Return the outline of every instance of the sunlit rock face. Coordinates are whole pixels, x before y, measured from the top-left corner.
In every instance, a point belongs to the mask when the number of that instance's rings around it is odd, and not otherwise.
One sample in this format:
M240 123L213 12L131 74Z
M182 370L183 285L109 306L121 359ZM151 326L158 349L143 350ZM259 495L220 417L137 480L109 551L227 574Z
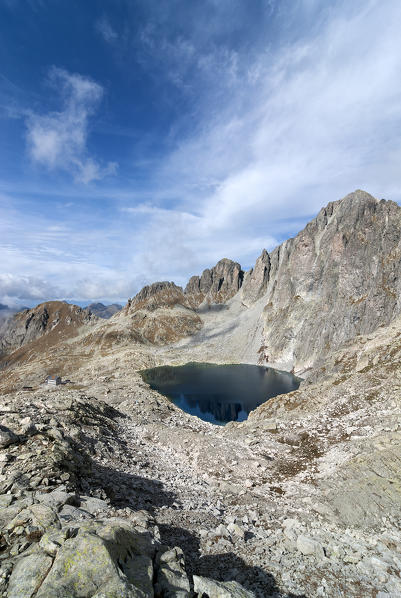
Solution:
M269 279L271 263L270 262L270 256L264 248L262 253L257 260L254 268L245 274L242 292L242 299L245 305L250 305L262 297L266 290Z
M229 317L237 330L236 347L249 341L249 327L243 329L237 312L230 312L231 299L239 298L242 308L254 310L253 325L261 342L246 359L304 375L325 357L356 336L374 331L378 326L387 324L399 314L401 305L400 256L401 209L395 202L380 200L358 189L341 200L329 203L297 236L284 242L270 253L264 249L252 269L245 273L238 263L224 258L213 267L190 279L184 290L171 282L163 282L144 287L122 312L131 314L133 327L148 343L165 344L196 334L203 326L202 313L220 306L228 309L226 317L229 331Z

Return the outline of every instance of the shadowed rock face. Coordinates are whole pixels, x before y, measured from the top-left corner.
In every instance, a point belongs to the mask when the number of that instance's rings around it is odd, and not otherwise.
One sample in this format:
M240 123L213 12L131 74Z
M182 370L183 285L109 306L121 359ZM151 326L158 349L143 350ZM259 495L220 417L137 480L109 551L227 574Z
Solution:
M263 315L265 344L270 360L290 369L294 366L299 371L315 364L322 356L326 355L357 335L370 333L379 326L388 324L400 311L401 273L401 208L394 202L382 200L378 201L366 192L357 191L347 196L342 200L330 203L294 238L283 243L269 255L270 266L268 281L262 276L259 262L259 289L266 283L265 304ZM251 275L242 289L244 296L249 298L254 292Z
M239 263L224 258L217 263L213 268L204 270L201 276L192 276L185 289L185 293L191 301L193 305L197 306L205 300L209 303L223 303L233 297L238 291L241 288L244 274Z

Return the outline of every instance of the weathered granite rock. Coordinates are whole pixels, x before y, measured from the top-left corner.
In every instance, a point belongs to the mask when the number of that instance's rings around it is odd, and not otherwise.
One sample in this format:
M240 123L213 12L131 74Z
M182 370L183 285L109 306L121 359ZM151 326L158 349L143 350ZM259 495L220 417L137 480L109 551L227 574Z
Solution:
M10 577L8 588L7 598L30 598L35 595L49 571L53 563L53 559L45 553L38 552L20 558L17 562Z
M324 553L322 545L314 539L302 534L298 536L296 544L299 551L304 555L314 555L320 558L324 557Z
M154 549L149 536L138 533L132 525L123 520L110 519L106 521L84 524L79 528L76 536L66 540L58 550L52 567L37 593L37 598L64 598L68 595L72 598L90 598L103 595L112 598L137 598L151 595L153 590L153 571L152 560Z
M18 442L18 436L11 430L5 426L1 425L0 426L0 448L5 448L10 445Z
M108 506L109 506L107 502L101 499L93 497L85 497L80 500L80 507L86 511L91 514L96 514L97 512L107 510Z
M176 547L172 549L161 548L157 554L156 563L156 579L155 592L156 598L189 598L190 594L190 586L188 578L185 571L184 553L180 548Z
M61 487L56 489L51 492L47 493L38 493L35 495L35 499L44 504L54 509L58 509L62 507L67 504L76 504L77 500L76 494L72 492L68 492Z

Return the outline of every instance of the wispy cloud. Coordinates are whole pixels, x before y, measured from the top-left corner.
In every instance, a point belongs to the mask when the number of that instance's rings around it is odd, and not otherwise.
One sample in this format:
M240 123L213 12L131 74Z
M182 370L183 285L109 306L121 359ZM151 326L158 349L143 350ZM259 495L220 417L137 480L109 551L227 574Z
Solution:
M30 155L34 161L51 169L62 169L72 174L76 181L86 183L100 179L116 172L117 166L116 162L109 162L105 167L88 155L87 147L88 127L88 120L95 110L103 95L103 88L94 81L77 74L72 74L62 69L52 67L49 77L50 84L61 96L63 107L61 111L43 115L32 113L27 120L27 138Z
M261 46L256 57L250 61L242 55L238 67L240 75L234 88L231 75L214 82L219 93L224 88L226 100L224 105L204 103L202 116L194 126L194 132L181 141L176 149L163 164L162 173L170 180L181 181L181 197L185 203L195 206L197 213L207 221L211 233L232 226L233 222L243 221L244 225L241 235L246 235L246 228L264 218L266 230L272 232L272 221L296 213L307 215L313 213L323 204L357 187L364 187L380 195L395 192L393 170L401 150L401 139L393 133L401 124L401 80L397 74L401 69L401 40L396 28L401 15L401 6L398 2L357 4L353 11L340 4L313 35L304 36L266 53ZM385 34L375 35L379 23Z
M118 34L113 28L108 19L104 15L102 18L97 20L95 24L95 27L97 31L103 38L107 43L111 43L115 42L118 38Z

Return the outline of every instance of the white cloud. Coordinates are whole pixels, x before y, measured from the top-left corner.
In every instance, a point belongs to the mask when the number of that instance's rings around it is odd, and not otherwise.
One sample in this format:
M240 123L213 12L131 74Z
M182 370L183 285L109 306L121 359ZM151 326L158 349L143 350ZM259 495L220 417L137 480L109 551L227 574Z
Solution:
M118 164L110 162L106 166L102 166L94 159L88 156L86 145L88 133L88 119L95 110L103 95L103 88L95 82L78 74L71 74L61 69L53 68L50 73L50 83L61 96L63 103L63 109L58 112L52 112L46 115L40 115L33 113L27 118L27 138L30 155L34 161L51 169L61 169L71 173L76 181L85 183L101 179L107 175L115 173Z
M58 290L54 288L45 280L31 276L22 276L9 273L0 274L0 302L12 308L25 302L38 302L49 295L55 298L59 298L59 294Z

